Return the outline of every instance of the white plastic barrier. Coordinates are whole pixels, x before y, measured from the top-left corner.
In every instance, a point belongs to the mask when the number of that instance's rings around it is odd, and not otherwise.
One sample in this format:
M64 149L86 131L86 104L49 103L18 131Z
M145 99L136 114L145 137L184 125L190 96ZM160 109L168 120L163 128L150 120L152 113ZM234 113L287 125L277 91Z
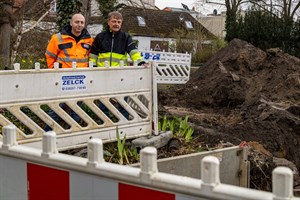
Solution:
M3 143L0 141L0 199L7 200L70 200L94 200L99 199L108 200L125 200L129 199L136 200L156 200L154 199L173 200L218 199L255 200L259 199L266 200L300 200L299 198L293 196L293 173L289 168L283 167L279 167L274 170L272 179L273 185L273 193L234 186L220 183L219 174L219 161L216 157L210 156L205 157L201 162L201 180L159 172L157 168L157 152L155 148L151 147L147 147L141 151L141 168L137 168L109 163L105 162L103 158L103 149L101 140L95 138L90 140L88 144L88 159L57 153L56 136L54 132L48 132L43 135L43 148L40 150L20 145L17 145L15 127L11 125L4 127L4 134Z
M146 61L155 61L156 65L156 76L157 82L158 84L162 83L169 84L184 84L189 80L191 68L191 54L185 53L179 53L154 51L140 50L141 54Z
M232 146L234 147L229 147L189 154L159 159L157 162L158 171L162 172L171 173L176 175L185 176L193 178L201 179L201 165L198 165L204 157L209 156L213 156L219 159L220 175L220 181L227 184L249 188L250 182L250 161L248 161L248 156L249 152L248 147L241 148L240 146ZM140 167L140 163L137 163L130 165L136 167Z
M154 102L153 106L153 110L154 134L157 135L158 133L158 126L157 128L158 120L158 106L156 102L158 102L157 91L157 84L185 84L189 80L191 68L191 54L186 53L166 52L142 50L140 50L141 54L146 61L153 61L155 66L152 68L156 68L153 72L153 102Z
M58 147L61 149L73 148L85 145L90 138L99 138L106 142L116 140L116 128L118 127L120 137L133 138L152 134L152 67L146 68L135 66L126 66L118 68L96 68L50 69L41 69L37 64L35 70L20 70L20 66L16 63L15 70L7 71L0 71L0 127L12 124L17 125L17 139L19 143L25 143L34 146L41 146L41 136L49 127L55 131L58 136ZM59 117L53 118L53 112Z

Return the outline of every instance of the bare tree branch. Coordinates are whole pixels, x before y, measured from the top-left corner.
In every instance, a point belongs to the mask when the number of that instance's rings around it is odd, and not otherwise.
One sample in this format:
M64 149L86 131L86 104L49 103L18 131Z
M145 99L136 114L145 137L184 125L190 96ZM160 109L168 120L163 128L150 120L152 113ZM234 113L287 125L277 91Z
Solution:
M36 27L49 13L50 11L50 9L44 13L30 28L23 30L21 34L24 34L30 31Z
M13 64L15 62L17 54L17 52L21 43L22 39L22 35L30 31L36 27L49 13L51 9L52 8L49 8L32 26L27 29L23 30L24 14L24 12L17 26L16 32L18 33L17 36L16 40L13 46L13 49L11 55L11 64ZM53 1L55 0L51 0Z

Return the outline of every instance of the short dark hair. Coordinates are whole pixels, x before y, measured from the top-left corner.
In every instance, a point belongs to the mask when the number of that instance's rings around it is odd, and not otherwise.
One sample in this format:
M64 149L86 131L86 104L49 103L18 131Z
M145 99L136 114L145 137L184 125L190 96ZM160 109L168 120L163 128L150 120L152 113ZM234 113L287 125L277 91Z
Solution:
M112 19L110 18L115 18L123 20L122 14L120 12L116 11L113 11L109 13L108 16L108 20Z

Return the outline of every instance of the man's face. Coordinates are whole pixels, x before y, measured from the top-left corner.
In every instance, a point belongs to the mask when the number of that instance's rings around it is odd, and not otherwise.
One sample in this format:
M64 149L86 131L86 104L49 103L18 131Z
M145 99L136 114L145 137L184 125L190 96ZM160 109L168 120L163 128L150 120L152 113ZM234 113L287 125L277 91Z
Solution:
M122 23L122 20L118 18L116 18L113 16L109 19L108 24L108 25L111 31L114 32L114 33L119 31L121 27Z
M85 19L83 15L79 14L75 14L72 18L70 24L72 28L72 33L77 36L79 36L84 28L85 24Z

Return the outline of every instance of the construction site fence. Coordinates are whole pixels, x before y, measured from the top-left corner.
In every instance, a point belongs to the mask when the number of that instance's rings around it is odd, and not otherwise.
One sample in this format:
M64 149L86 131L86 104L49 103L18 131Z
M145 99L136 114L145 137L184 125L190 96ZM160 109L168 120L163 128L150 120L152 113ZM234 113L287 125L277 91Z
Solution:
M3 142L0 142L0 200L20 199L24 200L51 199L61 200L108 199L117 199L121 200L128 199L144 199L148 200L152 199L177 200L193 200L198 199L203 200L218 199L255 200L259 199L268 200L299 200L300 198L293 196L293 173L291 169L284 167L276 167L272 173L272 192L262 191L220 183L219 159L213 156L204 157L201 162L201 179L192 178L159 172L157 166L157 150L152 147L147 147L141 150L140 155L140 168L138 168L105 162L103 155L103 147L102 140L94 138L88 141L88 157L84 158L58 153L56 143L56 134L52 131L48 132L43 135L42 149L41 150L17 144L16 137L16 128L12 125L3 127Z
M189 80L191 69L191 54L187 53L167 52L163 51L141 50L140 51L140 52L146 62L153 61L156 63L156 79L158 84L184 84Z
M13 123L17 128L17 139L20 144L26 144L40 148L42 135L48 130L54 130L58 136L57 140L59 149L66 149L75 148L87 145L87 141L91 138L99 138L106 142L116 141L117 135L117 127L120 138L126 137L128 139L152 134L152 124L158 122L152 118L158 119L152 113L157 114L157 111L152 111L153 105L158 103L153 103L153 76L155 68L154 63L150 63L150 67L130 66L124 66L116 68L94 68L90 62L90 68L76 68L76 63L73 63L73 68L67 69L58 69L58 63L55 63L55 69L40 69L40 65L36 64L35 69L29 70L20 70L20 65L15 64L15 70L10 70L0 71L0 128ZM0 141L2 138L2 134L0 134Z
M161 172L170 173L182 176L185 176L198 179L201 179L201 165L198 165L204 157L209 156L213 156L219 159L220 175L220 180L222 183L244 187L250 187L250 161L248 160L249 148L247 147L242 148L239 146L233 146L231 147L227 147L219 148L207 151L203 151L199 152L165 158L158 159L157 164L158 170ZM136 167L140 167L140 163L137 163L130 165Z

